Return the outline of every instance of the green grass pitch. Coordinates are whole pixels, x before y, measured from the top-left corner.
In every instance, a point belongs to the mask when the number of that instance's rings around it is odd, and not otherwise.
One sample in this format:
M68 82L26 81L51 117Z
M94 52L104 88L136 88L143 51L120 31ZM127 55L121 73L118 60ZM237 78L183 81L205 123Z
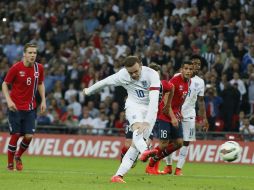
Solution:
M144 173L145 165L144 163L139 162L136 167L129 172L124 179L128 182L125 184L113 184L109 182L110 178L116 171L119 165L119 160L101 159L75 158L41 157L24 156L23 159L24 169L21 173L16 171L12 172L6 170L6 155L0 155L0 189L5 190L9 190L13 189L20 190L83 190L136 190L158 190L162 189L173 190L254 190L254 167L250 165L220 164L186 163L184 170L184 176L174 176L170 175L162 176L150 176Z

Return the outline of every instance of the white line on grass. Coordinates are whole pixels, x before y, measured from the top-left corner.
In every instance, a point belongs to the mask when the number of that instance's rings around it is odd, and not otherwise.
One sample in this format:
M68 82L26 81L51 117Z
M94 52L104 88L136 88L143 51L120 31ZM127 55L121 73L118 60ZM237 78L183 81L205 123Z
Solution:
M107 175L111 176L113 174L111 173L100 173L88 172L80 170L65 170L67 171L59 170L24 170L21 172L30 173L39 173L60 174L58 173L65 174L75 174L92 175ZM224 178L233 179L240 179L238 178L245 179L253 179L254 181L254 176L221 176L203 175L184 175L179 177L190 178L214 178L219 179L221 178L226 179ZM144 174L131 174L137 176L142 176L146 175L148 176L150 175ZM180 176L168 175L170 177L178 177ZM159 177L158 175L157 177Z

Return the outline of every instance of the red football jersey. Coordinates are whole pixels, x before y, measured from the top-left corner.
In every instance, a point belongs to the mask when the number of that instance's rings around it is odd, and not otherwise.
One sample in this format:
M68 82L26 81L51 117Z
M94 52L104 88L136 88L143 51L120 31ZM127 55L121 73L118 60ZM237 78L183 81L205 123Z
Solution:
M173 84L169 82L166 80L161 80L160 92L159 97L159 105L161 103L164 97L165 93L169 91L173 88Z
M181 74L177 74L168 81L173 84L175 88L174 93L172 100L171 107L172 105L172 109L177 119L180 120L181 118L181 108L187 95L189 86L189 81L184 81L184 80ZM167 115L163 114L164 101L161 101L161 102L159 106L158 116L157 118L167 122L171 122L171 118Z
M6 76L4 81L12 86L10 94L10 96L12 100L15 104L18 110L32 110L36 108L36 104L35 97L39 83L41 85L44 80L44 70L42 65L37 63L33 64L35 65L31 67L25 67L23 61L20 61L13 65L8 72Z

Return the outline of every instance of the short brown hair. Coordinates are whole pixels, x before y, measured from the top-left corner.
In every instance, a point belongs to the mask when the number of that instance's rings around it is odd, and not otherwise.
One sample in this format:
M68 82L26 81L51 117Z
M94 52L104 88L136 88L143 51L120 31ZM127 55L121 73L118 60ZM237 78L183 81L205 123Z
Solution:
M125 59L123 62L123 65L126 67L131 67L137 63L141 64L141 63L140 59L136 56L129 56L126 58Z
M161 66L153 62L149 64L148 67L156 71L160 71L161 70Z
M37 45L32 43L26 43L24 47L24 51L25 53L27 49L31 47L36 48L37 48Z

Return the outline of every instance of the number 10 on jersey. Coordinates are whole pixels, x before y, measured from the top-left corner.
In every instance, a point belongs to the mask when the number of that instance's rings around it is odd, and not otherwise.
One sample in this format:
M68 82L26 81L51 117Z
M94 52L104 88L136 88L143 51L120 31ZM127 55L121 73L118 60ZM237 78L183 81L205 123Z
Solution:
M144 93L143 90L135 90L136 93L139 98L143 98L144 97Z

